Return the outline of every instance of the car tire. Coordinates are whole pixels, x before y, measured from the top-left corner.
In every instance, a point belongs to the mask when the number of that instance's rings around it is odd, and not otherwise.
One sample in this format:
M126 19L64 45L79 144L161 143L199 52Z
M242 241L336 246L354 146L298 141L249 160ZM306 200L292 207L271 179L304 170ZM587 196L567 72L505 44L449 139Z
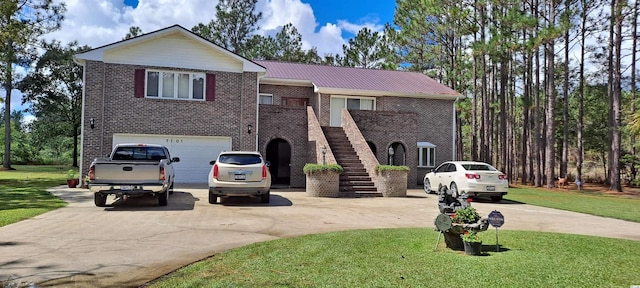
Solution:
M270 201L270 192L265 193L267 194L262 194L261 197L261 203L269 203Z
M95 193L94 194L94 202L97 207L104 207L106 206L106 202L107 196L108 195L97 192Z
M171 196L174 192L174 183L172 182L169 188L169 194L171 194Z
M450 188L452 197L457 198L458 198L459 194L459 192L456 184L454 183L456 182L452 182L450 185Z
M166 206L168 205L169 191L165 191L159 194L158 195L158 202L159 206Z
M209 204L215 204L217 203L218 197L215 195L211 193L209 193L208 200Z
M430 194L434 193L434 192L431 188L430 182L428 178L427 180L425 177L424 182L424 189L425 193Z
M500 202L503 198L503 196L501 195L499 196L491 196L490 199L494 202Z

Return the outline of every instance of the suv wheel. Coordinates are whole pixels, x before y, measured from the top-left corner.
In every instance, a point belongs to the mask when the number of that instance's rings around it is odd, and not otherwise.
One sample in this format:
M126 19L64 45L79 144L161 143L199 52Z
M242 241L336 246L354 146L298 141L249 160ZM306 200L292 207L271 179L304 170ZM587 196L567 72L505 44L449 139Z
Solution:
M217 202L217 198L219 198L215 195L211 193L210 192L208 198L209 204L216 204Z
M267 194L262 194L261 197L261 202L264 203L269 203L270 199L270 192L265 193Z

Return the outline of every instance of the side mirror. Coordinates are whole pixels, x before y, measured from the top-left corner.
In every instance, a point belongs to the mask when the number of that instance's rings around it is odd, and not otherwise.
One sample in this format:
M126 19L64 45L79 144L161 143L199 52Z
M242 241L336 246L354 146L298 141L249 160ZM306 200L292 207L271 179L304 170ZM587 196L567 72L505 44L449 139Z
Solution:
M270 161L265 161L265 165L268 167L270 167L271 164Z
M180 162L180 158L178 157L173 157L171 160L171 162Z
M216 162L217 161L213 160L209 162L210 165L214 165Z

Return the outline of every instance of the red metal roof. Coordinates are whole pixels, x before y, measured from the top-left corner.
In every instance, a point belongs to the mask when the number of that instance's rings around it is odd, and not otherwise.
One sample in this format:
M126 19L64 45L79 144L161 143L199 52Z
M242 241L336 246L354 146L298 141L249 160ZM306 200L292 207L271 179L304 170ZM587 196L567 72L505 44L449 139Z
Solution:
M307 64L273 61L255 60L254 62L266 68L267 72L265 78L273 79L292 80L304 80L309 81L321 89L326 88L367 91L375 91L393 93L425 95L451 96L452 98L461 96L458 92L444 85L421 73L401 71L369 69L348 67L344 67L313 64Z

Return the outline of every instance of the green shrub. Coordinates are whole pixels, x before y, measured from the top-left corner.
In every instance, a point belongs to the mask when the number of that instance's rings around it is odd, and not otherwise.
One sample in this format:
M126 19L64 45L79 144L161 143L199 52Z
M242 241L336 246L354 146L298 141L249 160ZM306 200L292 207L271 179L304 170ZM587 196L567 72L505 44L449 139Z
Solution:
M410 171L410 169L408 166L404 166L386 165L376 165L375 170L376 172L389 171Z
M331 171L339 173L345 172L341 165L335 164L319 164L307 163L303 168L303 172L306 174L317 172Z

